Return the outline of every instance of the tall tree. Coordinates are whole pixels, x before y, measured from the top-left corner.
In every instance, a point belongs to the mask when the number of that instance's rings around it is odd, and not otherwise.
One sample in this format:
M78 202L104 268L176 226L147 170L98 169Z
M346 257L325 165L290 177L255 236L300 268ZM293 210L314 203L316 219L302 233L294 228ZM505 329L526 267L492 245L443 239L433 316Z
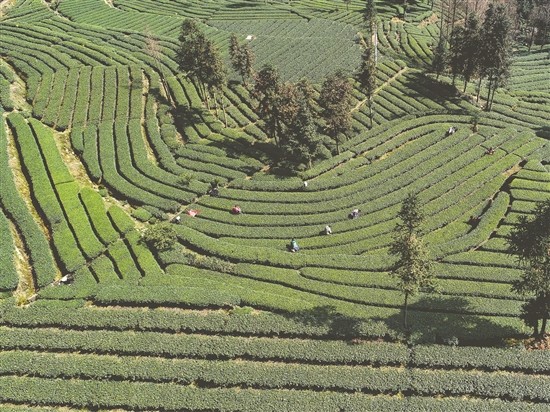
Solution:
M344 133L350 129L351 125L351 118L352 98L351 100L352 86L348 79L341 70L327 77L324 81L320 95L319 102L322 109L322 116L326 124L326 130L329 136L335 141L338 155L340 151L340 144L344 137Z
M395 225L393 242L390 247L390 253L398 258L393 270L392 275L398 280L398 288L404 296L404 327L408 330L408 304L409 298L424 290L433 291L435 287L435 279L428 253L418 233L419 227L423 221L423 217L419 209L418 198L414 195L410 194L403 202L400 212L397 214L400 221Z
M361 66L357 78L361 86L361 89L367 97L367 103L369 110L370 126L372 129L373 123L373 100L376 87L376 78L377 68L374 56L374 51L372 47L366 47L363 52Z
M525 216L521 216L518 223L509 236L509 253L516 255L523 269L522 277L513 283L513 290L530 298L523 308L522 318L527 325L534 328L534 334L541 336L545 334L548 319L550 315L550 199L538 204L531 220ZM543 321L540 328L538 330L539 321Z
M467 42L465 34L465 29L460 26L455 26L451 33L449 49L449 64L451 71L452 77L452 81L453 87L456 83L456 77L464 73L465 53L465 46Z
M481 31L481 38L480 45L481 49L480 68L481 72L488 78L488 91L486 108L487 112L491 110L495 92L497 88L504 85L509 75L509 69L511 57L511 46L510 37L512 25L505 6L501 4L496 4L491 3L487 9Z
M255 55L250 46L249 43L240 44L235 34L232 34L230 40L230 45L229 49L230 59L233 67L241 76L243 80L243 84L247 86L247 80L253 76L253 67L255 59Z
M279 96L281 85L278 72L273 66L265 65L255 76L255 84L251 95L258 100L258 112L260 116L265 122L271 135L278 146L279 144L277 133L280 123L280 100Z
M176 61L180 69L189 77L195 79L200 69L200 64L199 62L206 47L207 40L196 21L189 19L185 19L182 23L179 39L179 45L176 56Z
M377 25L377 13L375 5L374 0L366 0L365 8L363 12L363 21L367 27L367 32L368 38L367 45L373 44L375 50L374 55L374 59L376 63L378 55L378 44L376 27Z
M204 69L204 63L209 60L204 58L205 53L208 53L209 43L211 43L194 20L190 19L186 19L182 23L179 39L180 44L176 54L176 61L180 69L192 80L196 81L201 92L203 100L208 104L208 97L205 85L202 80L205 76L200 74Z
M464 79L464 87L463 91L465 93L468 82L479 73L480 57L479 51L481 46L481 36L479 20L475 14L470 14L466 21L464 31L464 38L465 42L463 48L463 53L464 59L462 75Z
M240 45L236 34L232 33L230 37L229 52L230 59L233 67L237 70L238 62L239 61Z
M529 50L530 50L534 41L541 45L541 49L548 41L548 35L550 31L550 2L546 1L540 1L540 3L537 3L530 13L528 22L531 27L531 37L529 43Z
M437 75L436 79L439 79L439 76L446 70L448 62L448 53L447 41L444 36L440 36L438 43L433 53L433 58L431 68L433 72Z
M209 100L208 96L210 92L214 95L214 99L216 106L216 114L218 111L216 94L222 91L222 104L223 102L223 90L227 82L226 70L223 63L219 50L215 47L213 43L209 41L206 45L204 52L200 60L200 65L201 69L198 75L200 81L207 86L207 104L209 104Z
M299 162L307 164L308 168L311 168L313 160L319 153L321 146L321 139L317 132L317 128L308 103L304 95L299 95L298 105L298 109L290 124L288 125L286 142L285 147L288 154Z
M146 44L145 48L145 52L154 60L156 69L159 74L160 82L163 89L165 95L170 105L174 106L174 102L170 93L169 90L164 73L163 67L164 67L161 63L162 53L160 45L158 41L148 29L145 34L145 40Z

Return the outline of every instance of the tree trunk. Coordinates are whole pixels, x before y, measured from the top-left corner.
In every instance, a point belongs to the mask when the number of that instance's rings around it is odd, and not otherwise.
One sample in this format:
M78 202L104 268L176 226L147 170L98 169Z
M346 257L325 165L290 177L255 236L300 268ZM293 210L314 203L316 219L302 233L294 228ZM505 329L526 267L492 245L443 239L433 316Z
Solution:
M209 94L207 90L205 90L206 101L206 105L209 112L210 110L210 101Z
M534 41L535 29L535 27L532 27L528 50L530 52Z
M485 105L485 110L489 112L491 109L489 105L489 100L491 97L491 89L493 86L493 79L491 78L489 78L489 83L487 86L487 91L488 89L487 96L487 102Z
M405 294L404 305L404 327L407 332L408 328L408 293Z
M539 333L540 338L541 337L544 337L545 333L546 333L547 317L548 316L544 315Z
M465 94L467 87L468 81L466 80L464 80L463 94L464 92Z
M478 104L480 95L481 88L482 78L480 75L479 81L477 86L477 90L476 101Z
M372 103L373 103L371 99L369 97L369 110L370 126L371 130L373 126L373 116Z
M227 122L227 118L225 106L225 102L223 94L222 95L222 109L224 116L224 123L226 128L228 127Z
M453 31L456 19L457 4L457 0L453 0L453 8L451 22L451 34L452 32Z
M217 97L217 93L215 91L213 94L214 99L215 109L216 116L219 120L219 113Z

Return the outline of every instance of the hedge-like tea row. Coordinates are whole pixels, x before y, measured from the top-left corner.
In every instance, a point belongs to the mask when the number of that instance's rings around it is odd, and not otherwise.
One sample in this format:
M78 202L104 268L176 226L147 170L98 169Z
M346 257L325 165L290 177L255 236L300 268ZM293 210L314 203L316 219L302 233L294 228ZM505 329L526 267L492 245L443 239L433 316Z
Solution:
M0 373L66 379L76 378L97 380L108 375L112 380L162 382L176 382L184 386L196 381L219 387L245 386L249 388L276 389L293 388L344 391L361 391L371 393L394 393L408 391L423 395L433 395L451 393L455 395L467 394L488 397L506 396L518 400L530 400L547 401L549 395L545 391L550 383L550 377L538 376L534 377L517 374L499 374L458 371L429 371L417 369L389 368L380 369L367 367L327 366L249 362L186 360L143 359L126 357L122 359L110 356L37 354L17 351L0 354ZM509 388L519 388L515 392Z
M162 409L169 411L180 411L184 408L190 410L206 410L255 412L259 410L274 411L285 410L289 407L306 412L330 412L341 409L351 412L358 412L383 410L388 412L408 410L458 411L471 412L482 410L492 412L544 411L546 406L521 402L506 402L498 400L466 400L452 397L441 399L414 397L404 400L398 397L361 395L355 394L323 393L311 391L289 391L271 390L259 391L252 389L202 389L177 385L163 385L151 383L103 382L80 380L65 381L35 378L4 377L0 379L0 401L30 403L41 405L61 404L84 408ZM132 393L131 399L126 395Z
M0 183L1 188L0 195L0 204L5 212L12 220L25 245L31 263L38 287L44 286L52 281L57 271L48 242L46 238L31 214L26 204L19 194L12 175L8 157L8 148L3 120L0 124L0 167L1 172ZM4 216L2 245L4 245L2 260L5 264L5 272L2 276L2 289L13 289L17 286L18 278L14 271L14 250L9 227Z
M137 204L149 204L164 210L177 210L179 206L177 202L163 198L138 186L134 185L134 180L143 184L142 180L144 176L138 172L133 168L129 159L129 153L125 153L125 161L119 166L124 167L125 173L130 175L131 179L127 180L118 173L116 155L121 155L122 150L115 150L115 146L113 136L113 125L109 124L102 124L99 129L99 157L104 179L113 190Z
M0 277L0 290L12 290L17 287L19 280L19 276L16 270L14 258L15 258L15 251L14 240L12 236L9 222L1 208L0 210L0 263L2 266L2 273Z
M8 122L14 133L22 161L24 170L29 177L31 186L33 190L33 196L37 201L39 208L52 230L52 239L65 270L72 272L81 267L86 261L77 245L75 237L68 224L45 167L42 160L39 148L30 128L20 114L14 113L7 117Z
M97 292L94 297L94 302L100 305L120 305L159 306L169 306L174 305L179 307L184 306L219 307L228 307L235 306L240 304L240 298L224 292L193 287L182 289L175 289L169 286L146 286L148 287L130 286L106 285Z
M3 350L23 349L27 350L74 351L102 353L116 353L120 355L142 355L168 357L185 357L215 359L245 358L247 359L297 361L308 363L335 364L400 364L406 362L407 352L406 346L387 343L375 342L358 345L352 345L343 341L319 341L298 339L221 336L193 335L179 335L150 332L73 331L47 328L31 330L25 329L1 327L0 346Z

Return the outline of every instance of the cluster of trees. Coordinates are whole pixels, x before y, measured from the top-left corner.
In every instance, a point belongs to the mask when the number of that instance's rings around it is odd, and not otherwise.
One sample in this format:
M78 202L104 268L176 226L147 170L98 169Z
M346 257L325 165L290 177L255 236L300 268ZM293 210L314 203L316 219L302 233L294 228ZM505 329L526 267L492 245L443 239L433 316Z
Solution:
M269 133L274 138L276 145L280 148L286 162L294 165L303 164L311 167L313 160L318 156L325 156L329 154L324 148L322 136L319 132L321 120L325 123L325 131L332 139L338 151L339 145L344 138L344 133L348 131L351 125L352 86L347 77L341 72L328 76L322 86L319 97L319 108L316 107L315 99L316 91L308 80L304 79L296 83L282 82L277 70L271 66L266 65L255 76L255 83L251 94L258 102L258 113L265 122Z
M520 22L524 23L526 28L529 33L528 37L529 51L534 43L540 44L541 47L548 42L550 33L550 2L547 0L517 0L517 12Z
M453 77L453 86L458 75L464 79L464 92L469 81L478 78L477 95L478 100L483 78L487 80L487 97L486 110L491 110L496 88L504 86L509 76L509 70L511 59L511 36L512 24L505 6L501 4L490 4L485 13L485 20L481 23L475 13L469 15L463 25L458 25L453 28L448 42L442 31L438 44L434 52L434 57L432 63L432 69L438 76L449 69Z
M216 93L222 91L227 83L227 72L222 59L220 52L211 40L207 38L199 26L194 20L187 19L183 21L179 38L179 47L176 54L176 61L181 69L187 76L195 81L199 86L202 98L210 110L210 94L213 93L215 102L217 102Z

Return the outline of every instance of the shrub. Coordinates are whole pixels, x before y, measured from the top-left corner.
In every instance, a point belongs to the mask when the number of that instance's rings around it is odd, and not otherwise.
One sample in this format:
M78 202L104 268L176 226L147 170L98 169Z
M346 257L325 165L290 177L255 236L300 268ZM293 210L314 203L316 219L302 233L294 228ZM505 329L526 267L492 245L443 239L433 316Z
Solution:
M173 248L177 241L177 234L171 224L165 223L160 223L146 229L141 238L148 244L154 248L159 251Z

